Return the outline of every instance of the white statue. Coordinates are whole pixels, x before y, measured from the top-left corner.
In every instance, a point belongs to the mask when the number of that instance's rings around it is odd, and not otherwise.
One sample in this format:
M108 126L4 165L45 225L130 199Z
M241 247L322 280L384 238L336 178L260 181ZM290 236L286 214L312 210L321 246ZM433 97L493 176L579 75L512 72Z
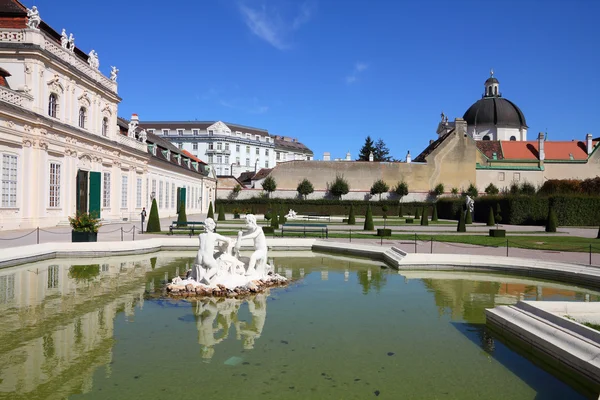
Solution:
M70 33L68 41L68 50L72 52L74 52L75 46L75 38L73 34L71 33Z
M473 215L474 209L474 200L468 195L466 195L466 207Z
M99 63L98 54L94 51L96 50L91 50L88 56L88 64L93 68L98 69L99 67Z
M28 28L33 29L39 29L39 25L41 21L41 19L39 15L39 12L36 6L33 6L32 9L27 9L27 14L28 20L27 24Z
M117 80L117 75L119 71L115 66L111 66L111 68L110 79L114 82L118 81Z
M256 217L252 214L246 214L246 226L248 230L245 233L239 230L236 248L239 252L239 248L243 239L254 239L254 245L255 249L250 258L246 275L254 275L257 271L260 278L266 275L268 271L267 262L267 249L266 238L262 229L262 227L258 226L256 222Z
M133 138L135 138L135 133L138 127L139 123L137 120L133 120L133 119L129 122L128 129L128 137Z
M67 35L66 31L63 27L61 35L61 47L67 49L69 41L69 39Z
M147 133L145 129L142 129L138 135L138 140L143 143L146 143L147 139Z
M288 213L285 217L287 219L296 219L297 215L297 213L292 209L290 209Z

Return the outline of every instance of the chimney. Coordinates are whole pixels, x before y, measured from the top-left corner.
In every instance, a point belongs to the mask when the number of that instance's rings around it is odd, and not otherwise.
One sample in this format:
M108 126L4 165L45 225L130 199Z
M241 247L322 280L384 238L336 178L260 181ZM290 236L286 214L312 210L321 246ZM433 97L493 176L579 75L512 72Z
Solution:
M131 119L131 121L134 121L139 122L138 114L132 114Z
M346 156L345 160L347 161L351 161L351 154L348 150L347 154L346 152Z
M587 135L586 133L586 144L587 154L589 155L592 153L593 149L592 134L588 133Z
M465 120L461 118L456 118L455 121L455 132L462 134L466 137L467 135L467 124Z
M408 151L406 158L406 163L411 163L411 158L410 151Z
M539 159L540 161L544 161L545 157L545 153L544 148L545 138L544 133L540 132L538 136L538 145Z
M331 160L330 153L331 152L324 152L323 157L323 161L329 161Z
M374 160L373 152L370 152L369 157L369 162L373 162Z

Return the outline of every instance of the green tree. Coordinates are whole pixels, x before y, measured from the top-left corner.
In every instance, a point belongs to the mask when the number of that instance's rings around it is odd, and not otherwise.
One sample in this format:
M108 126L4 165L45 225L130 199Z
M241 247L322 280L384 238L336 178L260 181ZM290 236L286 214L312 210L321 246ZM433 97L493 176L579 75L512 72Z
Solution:
M492 183L490 183L484 190L487 195L496 195L499 193L499 189Z
M408 186L406 182L404 181L400 181L402 182L398 182L398 183L394 189L394 193L399 196L400 200L401 201L404 196L408 195Z
M438 214L437 207L437 203L434 203L433 206L433 212L431 221L438 221Z
M209 207L207 215L207 218L212 218L214 221L214 214L212 201L210 202L209 203Z
M297 192L302 196L302 198L306 200L307 196L314 192L314 188L312 183L306 178L305 178L298 184L297 188Z
M218 217L218 221L224 221L226 220L224 208L223 204L220 204L219 207Z
M476 198L478 195L478 190L476 186L472 183L471 182L466 192L467 196L468 195L472 198Z
M280 210L279 215L279 220L278 222L283 225L284 224L288 221L287 220L285 216L287 214L285 210L286 209L285 205L281 205L279 209Z
M549 210L549 212L546 223L545 231L548 232L557 232L558 222L557 216L553 206L551 206Z
M354 225L356 224L355 213L353 204L351 204L350 207L348 219L348 225Z
M472 218L472 214L469 208L468 210L467 208L465 218L465 223L467 224L471 224L473 223Z
M336 175L336 179L331 183L329 185L329 193L336 198L341 199L343 195L347 194L349 191L349 185L347 180L341 175Z
M457 196L459 192L458 188L454 187L451 189L451 193L453 196Z
M183 226L187 225L187 217L185 207L185 203L186 202L182 201L180 203L180 207L178 212L177 225L178 226Z
M279 227L278 211L277 208L273 208L272 212L272 216L270 226L274 228L274 230L277 230Z
M420 224L423 226L428 226L428 213L427 208L428 207L424 206L422 211Z
M421 218L421 215L420 210L417 206L415 209L415 219L417 219Z
M381 200L381 194L386 192L389 191L389 185L386 183L381 179L380 179L376 181L375 181L372 186L370 190L370 194L373 195L379 195L379 200Z
M390 151L386 144L384 142L380 137L375 144L375 150L373 151L374 161L387 162L388 162L392 161L392 157L389 155Z
M500 203L497 203L496 206L496 211L495 216L494 216L497 228L502 221L501 208Z
M371 153L375 154L375 150L376 150L374 143L370 136L366 136L365 143L361 149L360 148L359 155L357 161L369 161L369 157Z
M496 224L495 221L493 208L491 205L489 208L489 212L488 217L487 226L493 226Z
M146 229L146 232L149 233L161 232L160 219L159 220L158 208L156 200L156 198L154 198L152 202L152 204L150 212Z
M461 210L459 210L458 223L457 228L457 232L466 232L465 215L465 213Z
M398 209L398 215L399 217L403 217L404 216L404 212L402 203L400 203Z
M267 193L267 197L270 197L271 193L275 191L277 187L277 185L275 179L269 175L264 180L261 185L262 185L263 191L264 189Z
M439 183L439 184L435 186L431 193L435 196L438 197L444 193L444 188L445 190L443 183Z
M364 224L363 230L374 230L373 214L372 213L371 205L369 204L367 208Z

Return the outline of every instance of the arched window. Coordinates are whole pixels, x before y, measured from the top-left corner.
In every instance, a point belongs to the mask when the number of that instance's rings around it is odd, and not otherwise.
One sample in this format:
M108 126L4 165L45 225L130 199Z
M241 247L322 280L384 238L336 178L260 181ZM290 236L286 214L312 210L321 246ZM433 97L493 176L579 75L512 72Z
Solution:
M79 127L81 128L85 128L86 118L86 109L83 107L82 106L79 110Z
M494 88L494 94L497 95L498 95L498 88L496 85Z
M492 96L492 87L491 85L488 89L488 95L491 96Z
M516 141L516 137L515 136L511 136L510 139L510 141Z
M482 140L486 141L490 141L491 139L489 135L485 135Z
M106 117L104 117L102 121L102 135L104 136L108 136L108 118Z
M52 93L51 93L49 97L48 108L48 115L52 117L56 118L57 116L58 98L56 94Z

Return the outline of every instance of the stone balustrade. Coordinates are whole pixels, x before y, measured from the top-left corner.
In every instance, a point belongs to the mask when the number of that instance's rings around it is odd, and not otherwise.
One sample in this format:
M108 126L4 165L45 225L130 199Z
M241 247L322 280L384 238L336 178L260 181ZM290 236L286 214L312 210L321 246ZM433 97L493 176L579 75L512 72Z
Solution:
M147 152L147 145L133 138L119 134L117 136L117 142L120 144L128 146L144 152Z
M27 107L29 102L31 101L31 97L25 94L18 92L12 90L2 86L0 86L0 101L4 101L8 103L22 107Z

